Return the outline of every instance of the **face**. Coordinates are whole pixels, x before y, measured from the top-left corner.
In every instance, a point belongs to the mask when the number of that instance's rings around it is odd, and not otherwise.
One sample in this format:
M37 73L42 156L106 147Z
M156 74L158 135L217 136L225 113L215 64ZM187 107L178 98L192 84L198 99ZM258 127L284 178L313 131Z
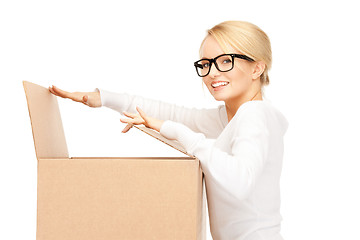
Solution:
M247 96L247 93L250 89L251 84L253 84L255 65L255 63L244 60L238 58L234 58L234 67L231 71L225 72L220 72L215 66L213 62L210 72L207 76L203 77L203 81L214 98L219 101L224 101L230 103L233 101L238 101ZM208 36L204 41L201 53L201 58L214 58L224 53L224 52L216 40L212 36ZM241 53L230 48L228 53L236 53L241 54Z

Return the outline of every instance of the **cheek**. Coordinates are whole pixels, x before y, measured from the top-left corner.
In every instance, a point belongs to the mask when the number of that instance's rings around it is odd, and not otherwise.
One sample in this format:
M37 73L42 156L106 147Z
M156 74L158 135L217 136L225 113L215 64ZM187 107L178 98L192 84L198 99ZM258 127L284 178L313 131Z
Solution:
M210 87L211 81L208 77L206 77L202 79L202 83L210 90L211 86Z
M234 75L241 76L243 77L249 75L248 72L249 74L249 68L248 70L247 66L243 66L243 65L238 64L234 66L233 71L231 71Z
M231 79L231 82L237 85L242 85L242 86L250 84L252 79L250 72L251 71L246 71L247 69L242 68L238 68L234 67L233 71L228 72L228 78Z

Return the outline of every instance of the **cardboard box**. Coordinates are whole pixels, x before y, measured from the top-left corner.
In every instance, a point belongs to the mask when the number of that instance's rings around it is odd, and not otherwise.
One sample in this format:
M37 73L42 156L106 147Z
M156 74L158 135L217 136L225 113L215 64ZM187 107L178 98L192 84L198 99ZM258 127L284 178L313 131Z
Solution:
M38 167L37 210L37 240L96 240L103 239L110 240L127 239L131 240L160 239L168 240L179 239L189 240L194 239L205 239L205 206L203 182L203 174L201 170L199 160L193 157L158 158L86 157L69 157L59 109L57 99L45 88L29 82L23 81L31 122ZM176 148L182 152L181 145L167 140L154 131L144 128L138 128L143 131Z

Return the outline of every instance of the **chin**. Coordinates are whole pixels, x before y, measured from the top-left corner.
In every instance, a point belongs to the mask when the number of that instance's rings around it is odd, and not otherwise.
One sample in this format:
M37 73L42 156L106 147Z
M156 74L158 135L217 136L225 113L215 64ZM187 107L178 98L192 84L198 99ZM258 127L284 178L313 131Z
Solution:
M223 95L224 94L212 94L213 98L217 101L225 101L229 98L228 97Z

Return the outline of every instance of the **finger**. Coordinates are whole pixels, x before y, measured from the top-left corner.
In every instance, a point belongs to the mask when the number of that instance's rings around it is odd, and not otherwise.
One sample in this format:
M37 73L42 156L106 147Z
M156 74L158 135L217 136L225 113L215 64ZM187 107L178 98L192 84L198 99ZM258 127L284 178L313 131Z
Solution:
M123 118L119 120L123 123L138 125L145 123L144 122L144 120L140 118L133 118L135 119L129 118Z
M147 117L144 111L138 107L136 107L136 109L139 113L141 117L145 120Z
M53 94L57 96L60 96L61 97L58 93L54 91L53 86L51 87L49 87L49 91Z
M53 87L49 87L49 91L53 94L57 96L60 96L55 92L54 91L52 88Z
M133 124L127 124L127 125L122 131L122 133L125 133L129 131L133 126Z
M138 116L139 116L139 114L133 113L129 113L125 111L124 110L123 114L128 117L133 118L134 118Z
M131 124L135 124L135 120L130 118L122 118L119 120L123 123Z
M70 93L66 91L60 89L55 86L52 86L52 90L59 96L63 97L68 98L70 97Z
M132 119L126 119L122 118L119 120L123 123L128 123L129 124L131 120Z

